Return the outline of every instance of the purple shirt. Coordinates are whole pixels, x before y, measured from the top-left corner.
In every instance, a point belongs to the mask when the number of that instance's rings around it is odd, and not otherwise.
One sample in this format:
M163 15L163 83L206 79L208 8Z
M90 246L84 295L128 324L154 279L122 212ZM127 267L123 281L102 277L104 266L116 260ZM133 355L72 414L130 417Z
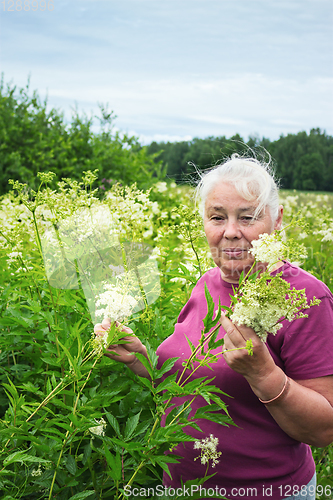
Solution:
M284 498L292 494L292 487L306 485L314 474L315 468L310 447L291 438L279 427L266 408L258 399L243 376L233 371L222 358L212 366L214 371L202 366L196 373L197 377L216 377L212 383L231 397L223 397L231 417L237 426L226 427L204 419L198 421L202 433L188 426L186 432L200 440L212 434L219 439L218 451L223 452L215 469L209 466L208 475L217 473L203 484L203 488L219 488L222 494L234 499L254 498L262 500ZM290 377L296 380L309 379L333 374L333 297L326 285L298 267L286 262L277 272L283 271L283 276L295 289L305 289L308 301L314 297L321 299L321 304L305 311L309 317L295 320L291 322L285 321L276 336L268 335L267 345L276 364ZM205 281L217 307L220 298L221 304L229 306L232 285L222 280L220 269L216 267L208 271L196 284L189 300L181 312L173 334L160 345L157 351L160 367L169 357L180 357L172 371L182 370L181 362L191 355L185 334L194 345L198 344L207 310L204 289ZM199 451L193 449L193 442L186 442L174 448L174 453L183 457L179 464L169 464L172 480L164 473L164 485L175 488L189 480L204 476L207 467L198 460ZM208 404L198 397L191 406L194 415L196 408ZM172 403L181 404L185 398L174 398ZM219 337L225 333L221 327Z

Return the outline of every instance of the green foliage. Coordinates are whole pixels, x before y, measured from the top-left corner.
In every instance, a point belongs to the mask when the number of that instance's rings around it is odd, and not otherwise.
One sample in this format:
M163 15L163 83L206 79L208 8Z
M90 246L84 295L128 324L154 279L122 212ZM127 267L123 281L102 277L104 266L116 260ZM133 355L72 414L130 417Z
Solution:
M161 367L157 366L156 346L171 333L177 316L193 285L182 273L185 283L171 281L185 253L190 247L192 257L187 252L183 267L205 263L195 245L201 242L199 225L186 227L191 243L180 243L180 224L173 224L179 215L174 210L179 193L177 186L159 182L152 186L151 193L138 190L136 186L129 188L113 187L99 200L90 188L96 174L86 171L81 182L66 179L53 191L48 186L55 177L46 172L38 173L39 185L36 191L17 181L12 182L14 191L2 198L0 237L1 292L0 313L0 416L1 420L0 441L0 498L44 499L57 497L64 500L85 498L98 499L123 499L125 485L153 486L161 483L162 471L168 472L168 463L177 462L177 457L169 452L177 443L193 439L181 430L189 425L198 428L198 418L207 419L227 425L232 423L218 389L208 380L201 378L189 381L188 377L167 376L177 358L167 360ZM156 254L161 269L165 271L161 278L161 295L151 306L133 316L130 325L147 346L150 359L141 358L151 376L151 380L134 376L126 367L101 355L104 351L96 351L91 336L93 325L82 288L54 288L47 280L41 251L43 234L52 227L59 228L62 222L83 210L88 210L106 206L119 224L118 231L128 239L148 241L155 235L160 252ZM168 407L174 395L189 396L189 402L168 412L165 428L160 426L161 417L169 411ZM200 395L210 404L190 419L191 401ZM190 213L191 200L183 189L182 201L189 201L186 213ZM206 327L211 324L213 306L210 301ZM210 349L217 346L216 336L210 341ZM84 226L81 237L90 231L89 225ZM153 383L163 376L165 380L160 384ZM180 214L186 209L178 206ZM111 331L121 337L121 332Z
M200 170L212 167L218 162L234 153L245 154L249 149L253 149L260 155L264 148L272 157L276 170L277 177L281 180L282 187L286 189L295 189L311 191L318 190L333 191L333 172L332 168L333 156L333 138L317 128L311 130L309 134L302 132L285 136L281 135L277 141L271 141L265 137L261 139L252 137L246 142L238 134L228 139L224 136L218 137L209 137L204 139L196 138L190 141L173 143L151 143L148 147L148 152L156 154L158 159L166 166L168 175L180 182L196 177L196 167Z
M213 380L199 379L190 381L184 376L167 375L177 359L170 359L158 368L155 349L172 331L178 315L200 275L213 266L200 221L194 208L191 188L162 180L161 158L168 167L168 173L178 180L194 170L187 162L192 161L201 168L213 165L219 158L247 149L240 137L196 139L188 143L163 144L164 154L158 157L161 143L142 148L136 140L113 132L113 113L101 107L101 129L98 134L92 133L92 120L74 113L71 124L66 125L62 114L55 110L47 111L46 103L41 103L36 93L29 97L29 88L19 89L1 84L0 92L0 176L2 193L14 189L1 199L0 248L1 281L0 322L0 461L0 497L30 499L57 498L61 500L123 498L125 484L149 487L161 484L162 471L168 471L167 464L178 459L168 451L176 444L190 438L182 431L183 426L198 424L189 418L191 397L202 395L208 406L197 411L195 418L233 425L224 403L225 396L213 385ZM53 287L46 279L40 236L50 227L58 229L62 221L82 211L99 205L107 206L127 238L153 245L160 272L161 294L155 302L132 317L130 326L147 346L150 359L141 358L153 380L136 377L123 366L107 358L92 355L91 336L93 325L82 288L63 289ZM332 138L316 129L309 134L283 137L274 142L249 138L248 147L265 146L275 159L284 185L306 189L333 189L330 164L332 157ZM287 220L300 210L309 223L309 236L302 234L302 227L290 234L303 241L309 253L303 267L325 282L333 291L333 246L332 201L327 195L306 196L298 193L286 193L284 203ZM200 344L195 346L189 342L192 354L183 368L214 362L211 350L224 345L218 334L216 309L206 289L208 309ZM324 449L313 448L319 483L324 492L317 497L326 500L325 486L333 486L332 461L332 445ZM173 395L190 395L189 402L168 412L166 428L160 428L160 420ZM92 186L99 179L101 190L94 190ZM194 484L203 484L205 478L198 478ZM162 377L160 385L151 382ZM138 184L127 188L134 180Z
M93 133L93 119L86 116L79 116L78 112L74 111L70 125L66 124L63 114L55 109L48 110L46 100L42 103L36 91L30 95L29 83L25 88L18 89L12 85L5 86L3 78L0 85L0 195L9 191L8 180L12 179L29 184L35 191L38 187L37 173L51 171L55 174L54 182L66 178L80 180L86 170L97 170L99 179L104 179L112 184L118 181L127 184L137 183L140 188L148 188L153 180L164 177L164 173L159 162L154 162L154 156L147 153L147 148L141 147L136 138L127 136L113 131L114 114L101 106L100 133ZM101 182L101 190L106 188ZM52 188L56 185L51 183Z

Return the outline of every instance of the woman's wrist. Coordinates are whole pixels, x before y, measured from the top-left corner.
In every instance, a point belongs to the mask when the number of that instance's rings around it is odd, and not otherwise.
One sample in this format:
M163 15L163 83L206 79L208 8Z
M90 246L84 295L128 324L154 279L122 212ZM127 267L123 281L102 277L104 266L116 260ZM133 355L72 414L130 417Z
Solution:
M265 376L258 379L254 382L248 380L253 391L260 401L264 404L268 404L280 401L280 400L286 396L289 390L290 380L284 372L277 366L270 374Z
M264 400L260 398L258 398L260 402L266 405L279 402L280 400L286 396L289 390L290 383L290 379L286 374L285 376L285 382L282 389L281 390L277 395L269 400Z
M140 360L136 357L131 362L127 364L127 366L131 371L137 375L142 377L149 378L149 374L146 368ZM146 357L148 359L147 351L144 345L143 347L140 351L136 351Z

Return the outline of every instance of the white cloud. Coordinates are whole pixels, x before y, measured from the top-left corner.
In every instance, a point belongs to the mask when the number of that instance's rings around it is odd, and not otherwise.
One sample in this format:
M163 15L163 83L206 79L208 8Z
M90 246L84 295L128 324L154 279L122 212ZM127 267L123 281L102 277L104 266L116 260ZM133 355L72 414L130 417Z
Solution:
M108 103L118 117L116 124L122 130L131 131L143 138L179 138L199 136L241 134L244 138L255 133L274 139L281 134L320 127L333 135L333 44L331 19L333 11L332 0L282 0L278 2L263 0L172 0L161 2L153 0L124 0L117 2L98 0L78 0L69 2L58 0L52 13L25 14L0 12L1 28L1 66L7 80L11 79L19 86L24 86L31 73L31 89L37 89L42 97L48 94L49 105L62 108L69 119L73 105L90 115L98 112L98 102Z

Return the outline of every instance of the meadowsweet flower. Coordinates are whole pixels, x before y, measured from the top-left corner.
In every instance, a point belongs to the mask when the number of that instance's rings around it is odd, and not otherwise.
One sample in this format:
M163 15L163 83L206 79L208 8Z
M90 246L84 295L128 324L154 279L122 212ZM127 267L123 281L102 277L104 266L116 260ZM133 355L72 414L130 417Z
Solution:
M94 436L105 436L105 432L106 424L105 420L102 418L100 419L95 419L95 422L99 425L89 428L90 433Z
M333 225L332 221L326 222L326 221L322 223L321 228L316 233L323 237L322 238L321 241L324 242L333 241Z
M195 460L200 459L202 465L209 464L209 461L212 461L211 466L214 468L219 462L218 458L220 457L222 453L217 451L217 447L219 442L218 438L214 437L211 433L210 436L206 438L194 442L194 449L201 450L199 456L194 459Z
M270 234L264 233L260 234L258 239L251 241L252 247L249 251L255 258L258 262L267 263L270 267L276 263L283 258L286 250L286 246L285 243L278 239L275 233Z
M104 284L105 291L99 294L96 301L96 317L109 318L113 322L117 321L122 322L131 315L134 309L137 304L137 300L129 294L121 294L115 285Z
M259 235L259 239L251 241L252 247L249 251L255 258L257 262L267 263L269 268L281 260L286 259L294 261L303 261L307 256L306 247L302 244L297 242L293 239L284 240L281 234L282 231L276 231L270 234L264 233Z
M158 192L161 193L167 191L168 187L167 188L167 183L163 181L156 182L153 189Z
M272 276L267 272L265 272L255 279L249 279L245 281L236 293L234 299L233 312L230 316L231 321L238 325L245 325L251 327L263 341L266 341L268 333L275 335L282 326L281 321L286 320L290 322L298 318L304 318L308 316L303 311L314 305L318 305L321 300L314 298L308 304L305 290L301 290L291 289L291 284L280 277L282 275Z
M42 472L41 463L39 463L38 468L39 469L33 469L31 472L31 476L36 477L38 477L42 475Z

